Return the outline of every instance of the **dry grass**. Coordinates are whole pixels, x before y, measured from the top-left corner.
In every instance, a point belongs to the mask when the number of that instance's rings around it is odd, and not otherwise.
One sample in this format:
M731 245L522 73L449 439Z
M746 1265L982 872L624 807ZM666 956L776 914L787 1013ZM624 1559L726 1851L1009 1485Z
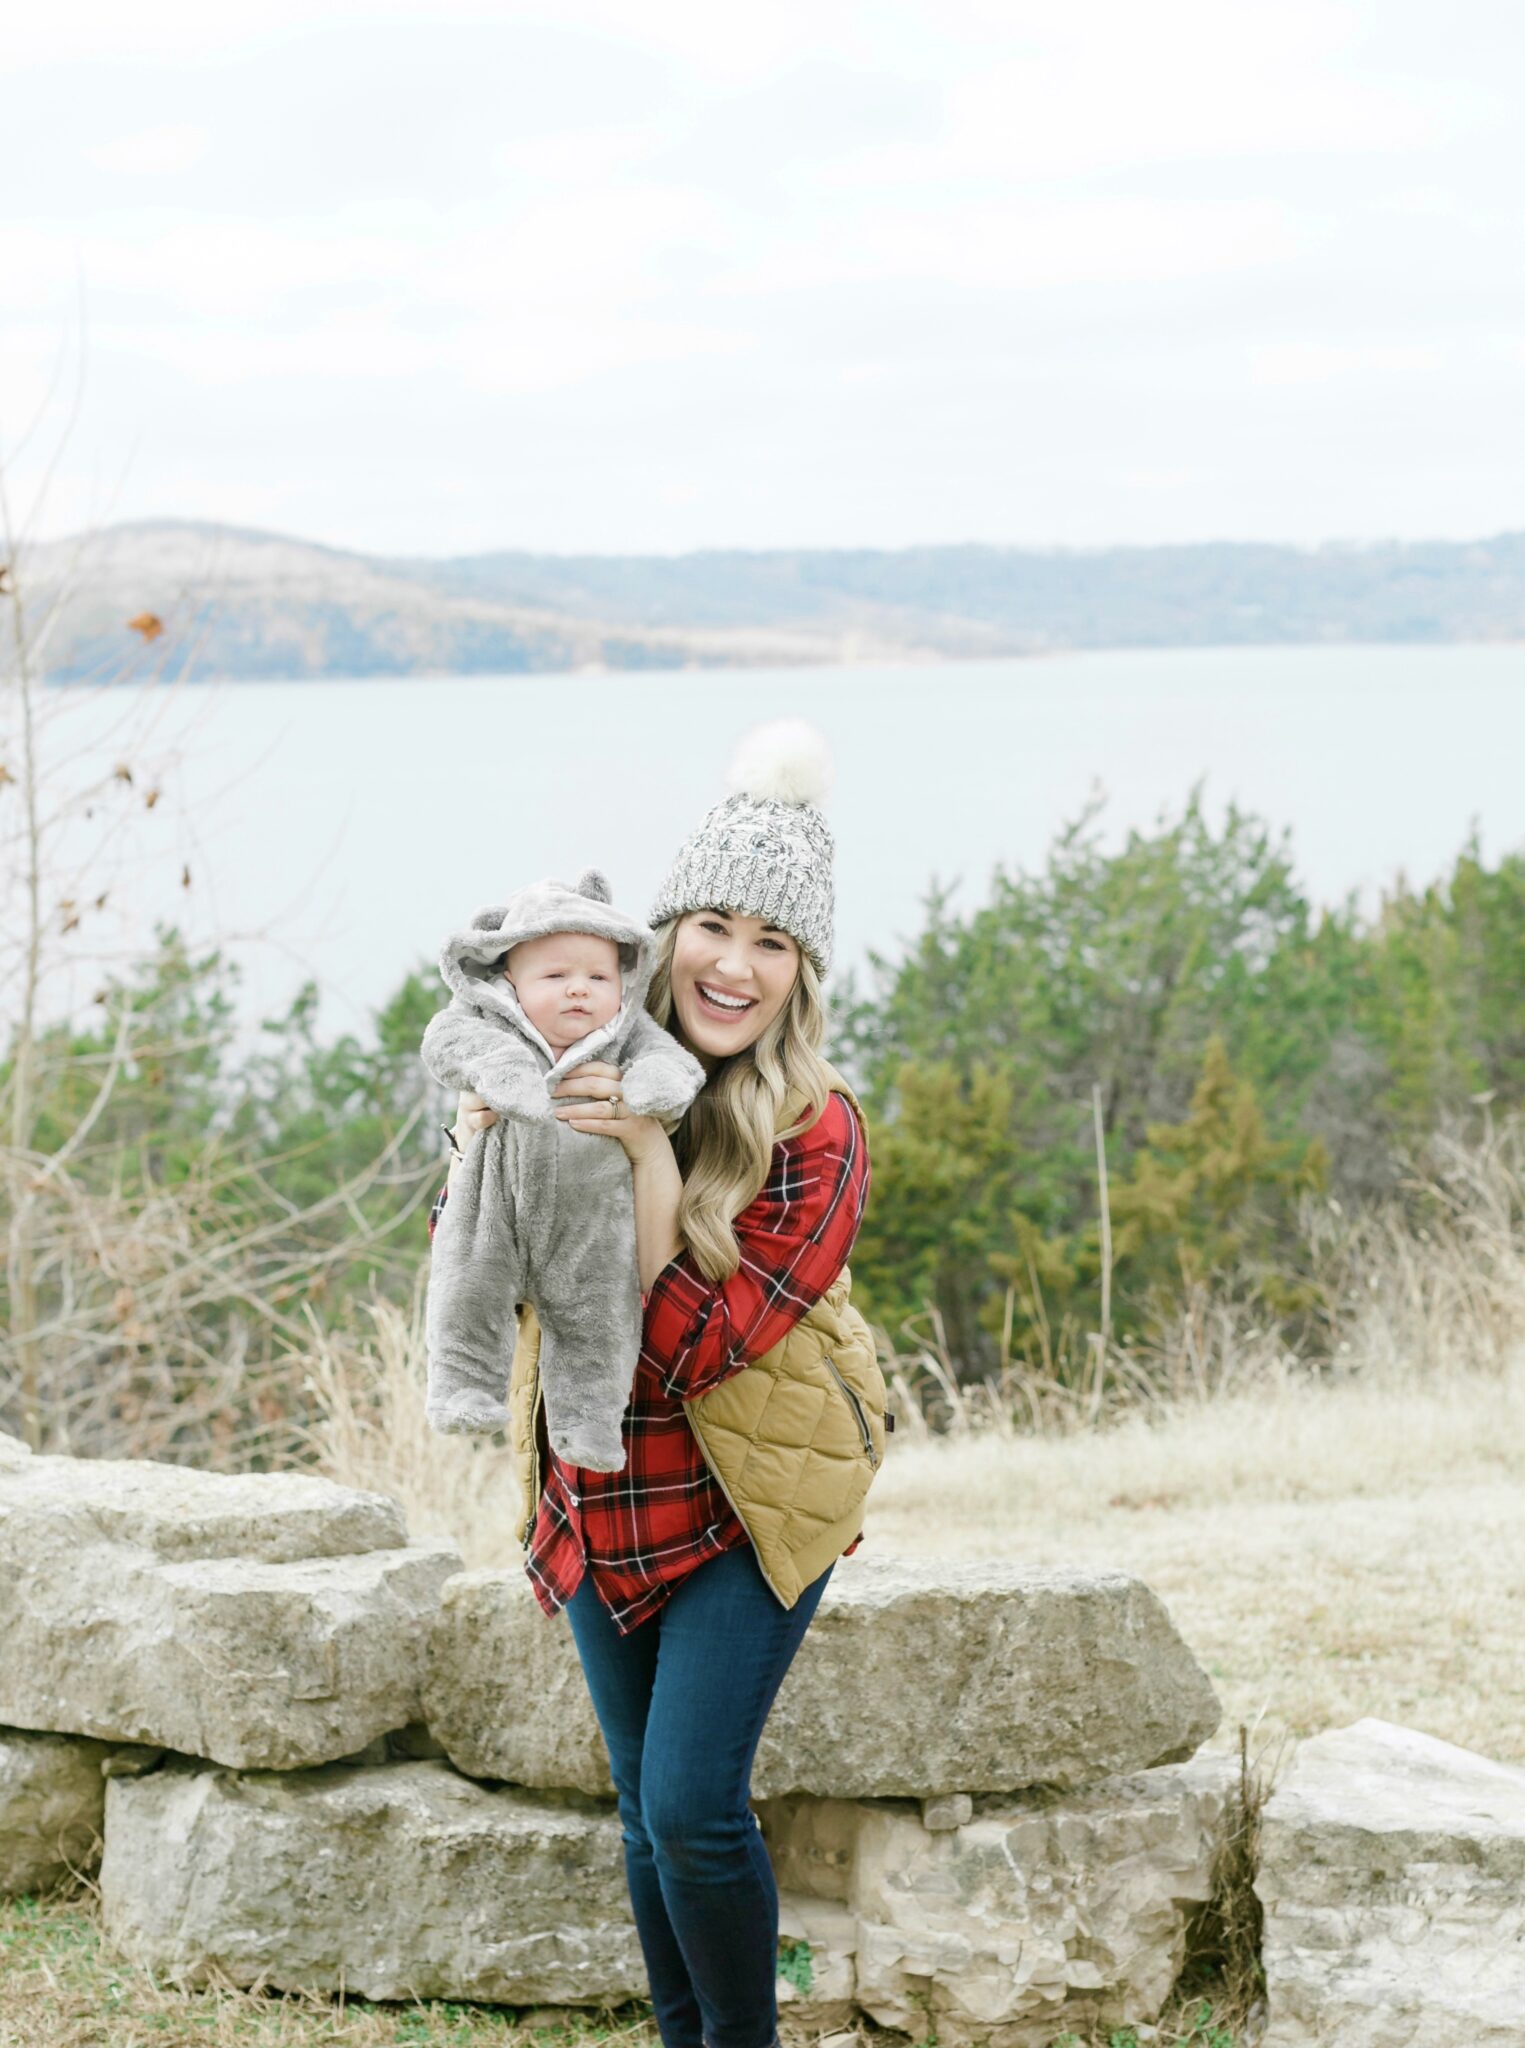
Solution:
M902 1447L889 1460L870 1501L867 1547L953 1557L999 1557L1042 1566L1111 1564L1143 1578L1165 1601L1183 1635L1212 1675L1225 1707L1225 1738L1239 1719L1300 1736L1372 1713L1507 1760L1525 1760L1525 1365L1506 1375L1459 1378L1432 1387L1357 1381L1326 1387L1305 1384L1132 1418L1103 1432L1039 1440L980 1434Z
M325 1331L309 1316L312 1344L294 1361L318 1418L302 1437L318 1468L344 1484L388 1493L402 1505L412 1534L445 1538L458 1544L468 1567L517 1564L522 1557L515 1537L523 1516L511 1455L498 1440L433 1433L424 1419L425 1365L422 1284L407 1312L379 1299L367 1304L368 1334Z

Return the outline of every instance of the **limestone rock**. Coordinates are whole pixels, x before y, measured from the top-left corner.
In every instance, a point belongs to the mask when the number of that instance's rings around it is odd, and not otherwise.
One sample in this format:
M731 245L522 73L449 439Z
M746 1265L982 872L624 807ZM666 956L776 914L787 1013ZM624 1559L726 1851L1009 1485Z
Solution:
M109 1539L139 1549L167 1562L220 1558L279 1563L399 1547L408 1540L401 1507L387 1496L346 1488L315 1476L289 1473L221 1474L150 1460L113 1460L36 1455L16 1464L0 1485L0 1541L35 1535L51 1542L64 1530L83 1540Z
M1030 1570L994 1564L856 1557L839 1562L763 1731L752 1780L759 1798L803 1791L829 1797L1005 1791L1033 1784L1072 1786L1190 1756L1217 1726L1220 1710L1210 1685L1149 1588L1120 1572ZM425 1717L452 1760L464 1773L540 1787L570 1785L601 1795L611 1790L606 1757L565 1618L546 1620L520 1571L477 1571L452 1583L437 1625L425 1693Z
M229 1764L294 1768L339 1757L419 1717L419 1684L439 1589L461 1561L446 1544L408 1542L396 1503L303 1475L217 1475L151 1462L31 1457L0 1474L0 1723L155 1745Z
M646 1995L646 1982L626 1893L619 1825L613 1809L478 1785L433 1760L240 1774L179 1759L152 1776L109 1783L101 1890L103 1926L131 1957L191 1984L221 1970L236 1983L359 1993L373 1999L459 1998L512 2003L597 2004Z
M537 1604L522 1570L478 1569L459 1573L446 1582L432 1636L422 1693L423 1718L453 1764L468 1775L545 1789L574 1788L596 1796L613 1796L607 1756L565 1613L547 1617Z
M955 1830L930 1832L909 1800L842 1802L794 1798L763 1804L759 1814L783 1897L837 1918L819 1929L823 1958L848 1964L856 2005L881 2024L921 2035L933 2029L945 2047L1046 2048L1057 2035L1146 2023L1158 2014L1181 1968L1189 1915L1209 1893L1214 1838L1234 1776L1229 1760L1208 1756L1070 1793L1036 1792L977 1799L971 1819Z
M0 1898L44 1890L67 1878L73 1870L93 1872L99 1852L105 1788L101 1770L112 1754L107 1744L83 1738L0 1729Z
M1267 1803L1262 1822L1262 1857L1257 1889L1265 1909L1264 1955L1270 2016L1265 2048L1525 2048L1525 1772L1376 1718L1305 1741Z

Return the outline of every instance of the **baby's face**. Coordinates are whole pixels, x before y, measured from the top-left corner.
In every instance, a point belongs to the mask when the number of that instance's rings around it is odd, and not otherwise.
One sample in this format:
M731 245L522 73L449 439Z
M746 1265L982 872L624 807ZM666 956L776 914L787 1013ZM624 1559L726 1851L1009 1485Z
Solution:
M526 1016L552 1048L560 1052L615 1016L622 996L618 948L613 940L582 932L555 933L521 942L510 949L503 969Z

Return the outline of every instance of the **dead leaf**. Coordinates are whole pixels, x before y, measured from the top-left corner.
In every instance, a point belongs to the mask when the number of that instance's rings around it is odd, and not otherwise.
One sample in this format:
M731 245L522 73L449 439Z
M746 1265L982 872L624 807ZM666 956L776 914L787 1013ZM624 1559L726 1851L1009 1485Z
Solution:
M145 807L151 809L156 805L159 800L161 793L160 788L156 787L145 793Z
M159 616L146 610L127 622L129 629L138 632L145 641L150 643L160 637L164 630L164 624Z
M126 763L118 762L113 771L113 778L132 785L133 779L132 771Z
M181 886L187 889L191 886L191 872L188 865L182 865Z

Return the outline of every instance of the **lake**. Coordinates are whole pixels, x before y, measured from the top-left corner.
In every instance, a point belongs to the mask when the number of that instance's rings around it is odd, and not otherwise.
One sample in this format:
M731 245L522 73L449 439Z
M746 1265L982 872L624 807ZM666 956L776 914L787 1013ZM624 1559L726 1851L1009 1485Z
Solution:
M1179 808L1199 778L1213 817L1231 800L1290 830L1297 873L1319 902L1359 890L1369 905L1400 869L1421 883L1445 870L1475 819L1489 859L1525 842L1525 648L1368 646L1109 652L921 666L213 684L177 690L48 690L47 758L108 768L145 710L157 720L151 741L133 750L134 790L158 778L165 793L117 853L88 849L76 829L81 896L112 885L108 910L81 930L66 1000L78 1006L100 979L97 951L146 943L154 918L175 918L198 945L220 938L243 965L246 1013L271 1015L309 974L321 984L321 1035L368 1030L368 1013L477 906L536 876L604 866L618 902L643 912L680 838L724 791L724 770L738 735L759 718L802 714L821 725L836 750L838 967L896 948L918 928L929 881L956 882L959 906L983 901L994 865L1032 866L1097 785L1106 792L1105 840ZM63 1008L61 982L44 996L49 1014Z

